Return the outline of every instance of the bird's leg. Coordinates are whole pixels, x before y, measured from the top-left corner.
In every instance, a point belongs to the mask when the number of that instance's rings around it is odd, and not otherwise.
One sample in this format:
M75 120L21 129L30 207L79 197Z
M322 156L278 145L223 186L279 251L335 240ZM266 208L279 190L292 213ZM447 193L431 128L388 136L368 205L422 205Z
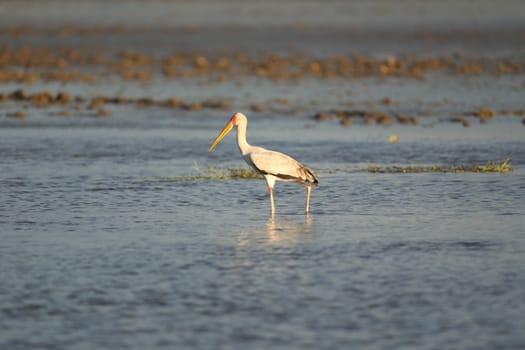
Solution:
M308 214L309 212L310 199L311 191L311 186L307 186L306 189L307 190L306 203L305 213Z
M274 200L273 195L273 188L269 186L268 189L270 198L271 210L271 211L272 216L275 212Z

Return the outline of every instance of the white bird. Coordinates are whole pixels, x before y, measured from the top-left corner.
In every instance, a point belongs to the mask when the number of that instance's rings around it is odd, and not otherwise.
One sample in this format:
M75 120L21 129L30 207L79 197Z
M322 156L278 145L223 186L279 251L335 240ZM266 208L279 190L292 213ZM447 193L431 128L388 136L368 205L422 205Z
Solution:
M309 212L311 188L318 185L318 181L314 172L288 155L260 147L249 145L246 139L247 123L247 117L240 112L233 115L210 146L209 151L211 152L222 139L235 127L237 127L237 144L244 160L254 169L265 177L268 187L272 216L275 212L275 208L273 196L273 189L276 181L295 182L305 187L307 191L305 214Z

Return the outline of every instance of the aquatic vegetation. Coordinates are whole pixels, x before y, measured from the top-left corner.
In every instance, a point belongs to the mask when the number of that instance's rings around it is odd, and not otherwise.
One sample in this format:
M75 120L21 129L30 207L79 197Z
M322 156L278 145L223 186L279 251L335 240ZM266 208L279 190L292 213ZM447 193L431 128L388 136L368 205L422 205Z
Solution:
M412 173L463 173L467 172L480 173L506 173L513 170L512 166L509 159L497 162L488 162L483 165L478 165L474 164L468 165L427 165L389 166L383 166L371 164L366 168L361 168L351 171L354 173L361 173L365 172L372 173L395 174ZM165 181L188 181L211 180L253 179L261 179L263 177L251 168L246 166L234 167L229 168L213 166L209 166L205 169L201 169L196 163L193 167L195 175L179 176L156 176L155 179ZM319 170L318 173L323 174L333 174L339 171Z
M470 172L493 172L506 173L512 170L512 167L509 159L498 162L488 162L483 165L420 165L398 166L378 166L372 164L368 166L367 171L371 173L446 173L451 172L455 173Z
M155 179L166 181L187 181L210 180L220 180L243 179L259 179L264 177L249 167L238 167L228 168L209 166L203 171L199 166L195 164L194 169L196 173L195 175L181 176L157 176Z

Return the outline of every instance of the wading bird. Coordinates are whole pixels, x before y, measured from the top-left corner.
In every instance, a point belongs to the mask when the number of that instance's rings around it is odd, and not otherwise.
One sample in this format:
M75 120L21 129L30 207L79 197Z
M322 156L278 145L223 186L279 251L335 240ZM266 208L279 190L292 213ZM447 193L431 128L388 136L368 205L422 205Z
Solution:
M244 160L259 173L265 177L268 186L271 208L271 213L275 214L275 208L273 196L273 189L276 181L295 182L305 187L307 191L305 213L309 212L311 188L318 185L318 181L315 174L307 167L289 156L279 152L268 150L264 148L250 145L246 140L247 122L247 117L241 113L235 113L227 123L216 138L209 147L210 153L222 139L235 127L237 127L237 144Z

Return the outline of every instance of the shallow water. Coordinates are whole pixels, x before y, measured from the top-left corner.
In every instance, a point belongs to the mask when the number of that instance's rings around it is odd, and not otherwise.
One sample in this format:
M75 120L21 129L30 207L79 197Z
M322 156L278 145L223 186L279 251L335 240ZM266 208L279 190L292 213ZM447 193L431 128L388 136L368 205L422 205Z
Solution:
M210 155L206 148L223 122L213 118L196 126L190 119L181 118L176 127L151 129L78 127L16 128L0 129L0 152L2 159L0 217L1 232L0 255L0 342L5 349L164 348L337 348L351 344L360 348L410 348L427 349L460 348L485 349L496 348L517 349L524 346L525 301L524 180L523 174L525 142L511 132L513 122L490 129L507 137L483 138L454 135L457 126L444 125L411 133L402 128L354 128L350 130L333 125L304 128L305 120L297 119L281 123L263 118L250 121L252 142L277 147L308 163L320 173L320 187L313 189L311 215L303 215L304 190L292 184L277 183L276 192L277 215L270 219L267 193L263 180L195 181L158 180L162 177L193 174L194 162L203 167L210 165L243 165L231 135ZM483 162L510 156L517 170L507 174L374 174L354 171L369 164L460 163ZM400 141L395 145L385 141L392 131L399 131ZM291 135L287 141L271 142L283 134Z

